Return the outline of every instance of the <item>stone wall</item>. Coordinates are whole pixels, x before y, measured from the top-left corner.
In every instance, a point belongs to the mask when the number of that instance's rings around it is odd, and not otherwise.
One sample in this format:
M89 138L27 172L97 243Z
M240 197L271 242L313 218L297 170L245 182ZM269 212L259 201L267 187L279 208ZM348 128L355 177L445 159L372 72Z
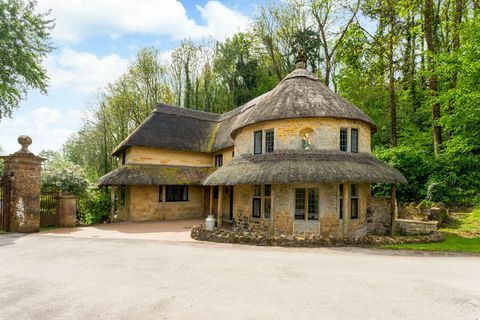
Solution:
M391 197L384 197L370 196L368 199L368 204L366 222L367 232L371 234L385 235L390 233L391 223Z
M403 235L425 235L434 233L437 229L438 221L419 221L415 220L397 219L395 222L395 230L398 234Z
M189 186L188 195L188 201L171 202L159 201L159 186L127 186L127 199L125 208L120 208L119 212L124 219L128 221L166 220L199 218L204 216L204 195L202 186Z
M185 166L208 167L212 167L212 154L206 153L184 151L170 150L158 148L133 146L127 149L126 156L126 163L129 164L133 163L138 164L176 165Z
M207 241L225 243L233 243L254 245L261 246L302 247L322 247L343 246L347 245L352 246L366 246L388 244L419 243L440 242L444 240L443 234L436 232L427 235L405 236L389 236L367 235L360 237L348 237L344 238L336 237L325 237L321 235L306 234L288 235L277 235L268 231L250 231L217 229L213 231L207 230L204 225L193 226L191 233L191 238L201 241Z
M273 185L272 207L274 214L275 228L279 233L288 235L308 232L314 234L321 234L326 237L333 236L342 236L342 231L343 223L338 217L339 195L339 184L292 184L290 185ZM295 188L319 188L319 220L308 221L302 221L294 220L295 202ZM252 202L254 190L254 185L240 185L234 187L234 217L237 218L243 216L249 217L252 221L258 221L263 219L252 218ZM348 235L361 236L367 233L365 222L366 221L367 203L370 192L370 184L359 184L359 215L358 219L351 219L349 224Z
M317 118L297 118L295 119L288 119L269 121L250 125L240 130L235 137L235 154L251 154L253 151L253 132L259 130L265 130L274 129L275 133L275 149L286 149L293 150L302 148L302 141L303 133L308 132L311 140L311 149L316 150L339 150L339 136L340 128L355 128L359 130L359 151L371 153L371 134L370 127L364 123L360 121L341 119Z

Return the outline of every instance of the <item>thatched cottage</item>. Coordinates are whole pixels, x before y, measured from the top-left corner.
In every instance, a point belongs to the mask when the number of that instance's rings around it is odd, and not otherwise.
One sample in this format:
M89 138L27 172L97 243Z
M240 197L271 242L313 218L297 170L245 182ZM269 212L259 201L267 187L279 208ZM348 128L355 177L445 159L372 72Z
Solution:
M370 230L367 226L367 210L371 205L372 198L370 194L372 183L388 183L393 185L407 182L401 173L371 156L371 137L377 128L372 120L358 108L330 90L313 74L306 69L305 60L300 56L296 62L296 69L285 77L274 89L231 111L220 115L161 104L150 114L146 120L113 151L113 156L118 157L120 166L100 179L99 184L112 186L116 206L115 219L126 221L161 220L203 217L212 214L216 216L218 227L240 217L274 224L280 232L288 234L303 232L337 236L363 234ZM383 214L391 215L387 209Z

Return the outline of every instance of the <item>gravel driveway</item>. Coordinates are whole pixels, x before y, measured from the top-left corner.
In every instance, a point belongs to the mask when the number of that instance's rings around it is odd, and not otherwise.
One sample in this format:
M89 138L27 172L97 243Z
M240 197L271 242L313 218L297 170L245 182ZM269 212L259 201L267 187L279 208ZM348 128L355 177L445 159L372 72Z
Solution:
M0 319L354 319L480 319L480 258L464 256L439 256L393 253L381 251L348 248L336 249L300 249L268 248L189 241L167 241L160 239L106 238L53 235L49 233L23 236L0 235Z

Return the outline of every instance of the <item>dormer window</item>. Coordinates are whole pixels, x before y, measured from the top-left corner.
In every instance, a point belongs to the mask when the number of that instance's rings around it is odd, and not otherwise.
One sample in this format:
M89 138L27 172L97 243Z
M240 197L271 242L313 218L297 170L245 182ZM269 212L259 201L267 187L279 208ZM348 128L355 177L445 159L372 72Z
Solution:
M274 151L275 145L274 136L274 132L273 128L268 130L263 130L255 131L254 134L254 144L253 151L254 155L258 155L264 153L270 153Z

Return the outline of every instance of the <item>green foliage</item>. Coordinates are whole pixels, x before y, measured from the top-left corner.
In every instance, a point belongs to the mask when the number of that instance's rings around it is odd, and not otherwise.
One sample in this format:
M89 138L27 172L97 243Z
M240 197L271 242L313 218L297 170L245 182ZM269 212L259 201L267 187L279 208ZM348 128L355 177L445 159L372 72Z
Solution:
M48 19L49 12L40 14L35 11L36 1L32 0L1 0L0 6L0 119L11 115L12 110L18 107L20 101L24 99L29 89L37 89L46 94L48 76L45 69L42 65L42 61L52 49L49 32L53 27L53 20Z
M446 226L439 230L445 234L445 240L439 243L417 244L405 244L382 246L382 248L392 249L411 250L436 251L440 251L463 252L480 254L480 209L477 209L469 214L456 214L457 217L451 218Z
M109 193L91 186L79 197L78 204L78 209L79 213L77 219L83 224L97 224L102 222L109 221L111 208L111 201Z
M430 175L435 172L437 166L431 153L428 153L419 149L405 146L394 148L376 147L373 154L379 159L391 165L400 171L408 180L408 184L398 186L398 200L402 202L420 201L426 197L428 184ZM388 186L377 185L373 187L373 192L381 194L388 194Z
M85 175L83 168L63 158L58 152L50 151L44 151L39 154L48 159L43 165L41 188L42 192L60 192L79 196L84 193L89 183Z

